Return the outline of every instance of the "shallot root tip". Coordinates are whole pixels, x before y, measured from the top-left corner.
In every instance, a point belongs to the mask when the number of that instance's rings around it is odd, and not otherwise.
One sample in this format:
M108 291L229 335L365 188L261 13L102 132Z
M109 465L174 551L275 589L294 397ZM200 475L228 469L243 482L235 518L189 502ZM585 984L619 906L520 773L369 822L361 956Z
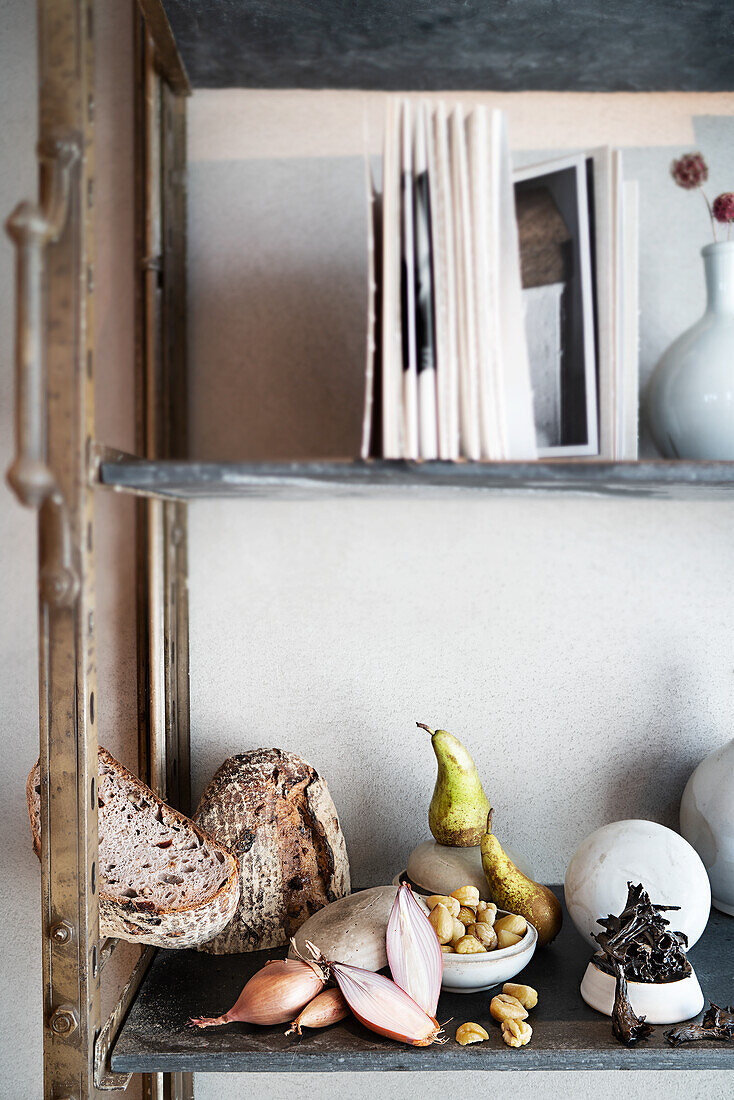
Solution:
M226 1014L221 1016L209 1018L203 1017L189 1019L189 1026L204 1028L215 1026L219 1026L231 1022Z

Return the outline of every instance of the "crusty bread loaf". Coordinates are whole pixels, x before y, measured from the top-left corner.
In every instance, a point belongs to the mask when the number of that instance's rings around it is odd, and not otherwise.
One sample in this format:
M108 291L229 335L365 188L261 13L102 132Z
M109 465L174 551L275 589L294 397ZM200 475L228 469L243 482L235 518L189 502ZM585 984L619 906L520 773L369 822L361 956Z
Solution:
M170 948L197 946L223 930L236 910L239 899L239 878L237 860L220 844L210 839L190 820L167 805L100 746L98 762L99 852L99 893L100 927L103 935ZM35 851L40 856L40 770L38 762L27 779L27 798Z
M349 865L344 839L327 784L309 764L295 755L275 749L260 749L229 758L207 786L194 816L201 828L235 854L240 862L241 899L238 911L225 930L201 948L219 955L268 948L285 944L312 914L350 891Z

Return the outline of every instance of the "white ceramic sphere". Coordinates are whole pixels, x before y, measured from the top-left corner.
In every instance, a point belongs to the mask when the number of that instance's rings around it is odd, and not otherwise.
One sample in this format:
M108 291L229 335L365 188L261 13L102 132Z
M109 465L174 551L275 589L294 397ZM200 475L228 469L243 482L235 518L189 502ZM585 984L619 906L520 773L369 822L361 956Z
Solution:
M690 948L698 941L707 923L711 904L711 890L706 870L698 854L683 837L658 823L638 818L611 823L596 830L581 843L569 863L565 879L565 901L574 925L593 947L598 948L592 934L603 931L596 918L622 912L627 896L627 882L642 883L654 904L679 905L681 910L664 915L672 930L685 932Z

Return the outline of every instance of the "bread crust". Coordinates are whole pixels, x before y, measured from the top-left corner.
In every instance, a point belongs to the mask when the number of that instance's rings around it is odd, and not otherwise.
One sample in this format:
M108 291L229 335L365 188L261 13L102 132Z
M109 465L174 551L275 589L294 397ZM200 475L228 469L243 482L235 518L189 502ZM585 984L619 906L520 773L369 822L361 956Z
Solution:
M241 899L237 913L223 932L201 948L220 955L283 946L315 911L350 892L350 874L346 846L327 784L314 768L294 754L275 749L259 749L232 757L223 763L207 787L193 816L208 835L216 838L236 855L240 863Z
M100 746L98 764L110 769L118 783L157 806L165 807L167 820L173 819L189 835L193 834L212 851L219 852L225 857L226 879L216 893L194 904L163 906L148 898L119 898L105 889L105 883L100 875L99 888L100 931L102 935L169 948L180 948L198 946L222 931L236 912L240 895L238 861L224 846L206 834L191 820L162 801L137 777L130 772L106 750ZM26 792L34 849L40 859L41 830L40 811L40 765L38 761L28 776Z

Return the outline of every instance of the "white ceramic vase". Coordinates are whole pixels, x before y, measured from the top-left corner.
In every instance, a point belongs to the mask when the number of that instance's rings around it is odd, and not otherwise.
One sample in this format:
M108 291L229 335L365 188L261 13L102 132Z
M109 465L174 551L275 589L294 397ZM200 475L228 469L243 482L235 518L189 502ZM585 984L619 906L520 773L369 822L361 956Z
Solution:
M734 240L708 245L702 249L707 291L707 305L703 316L668 348L656 366L648 387L646 399L647 420L656 446L665 457L683 459L734 460Z
M712 904L721 911L734 916L734 739L704 759L693 772L684 790L680 810L680 832L698 852L708 872L712 890Z

